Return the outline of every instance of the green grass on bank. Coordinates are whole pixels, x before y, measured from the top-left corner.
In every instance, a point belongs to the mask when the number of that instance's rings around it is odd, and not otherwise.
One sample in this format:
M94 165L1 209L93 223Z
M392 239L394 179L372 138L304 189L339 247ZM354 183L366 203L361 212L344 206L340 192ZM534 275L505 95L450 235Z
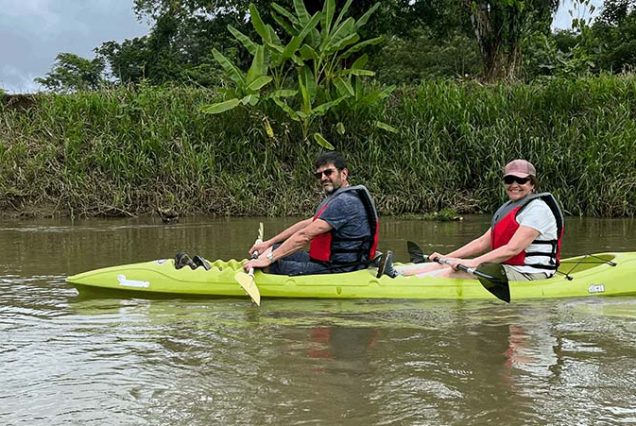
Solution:
M267 138L260 116L240 109L210 117L197 112L200 105L218 100L213 92L200 89L144 87L64 95L38 94L29 102L5 102L0 107L0 210L10 213L93 215L136 215L171 206L182 214L246 215L293 215L310 213L320 195L311 175L317 145L301 141L298 130L275 110L267 112L277 137ZM349 159L353 183L365 183L372 190L382 214L424 213L451 207L460 213L491 212L504 198L499 175L504 163L519 156L531 160L538 168L541 189L553 192L569 214L599 216L633 216L636 210L636 76L602 76L571 81L555 80L541 85L483 86L476 83L436 82L398 88L386 106L372 107L338 116L348 127L344 137L334 131L336 119L325 119L320 130ZM399 129L399 134L387 133L368 124L377 117Z

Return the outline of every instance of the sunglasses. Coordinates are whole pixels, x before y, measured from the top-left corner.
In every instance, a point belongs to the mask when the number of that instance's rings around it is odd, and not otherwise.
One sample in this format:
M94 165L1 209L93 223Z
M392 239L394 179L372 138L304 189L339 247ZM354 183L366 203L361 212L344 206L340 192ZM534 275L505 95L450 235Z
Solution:
M525 177L523 178L515 176L510 175L504 177L503 180L506 185L510 185L514 183L515 182L521 185L522 185L530 181L530 177Z
M321 179L321 178L323 174L327 177L330 177L333 173L337 171L338 170L333 168L329 168L319 172L316 172L313 174L316 179Z

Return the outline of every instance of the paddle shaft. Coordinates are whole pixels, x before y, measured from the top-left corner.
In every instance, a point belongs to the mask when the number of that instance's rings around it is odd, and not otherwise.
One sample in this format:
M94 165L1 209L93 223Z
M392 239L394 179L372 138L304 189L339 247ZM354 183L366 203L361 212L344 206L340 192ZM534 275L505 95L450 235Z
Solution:
M510 292L507 278L503 280L478 270L477 268L470 268L463 265L459 264L455 266L459 270L476 276L483 287L495 296L506 303L510 303ZM435 259L435 261L441 264L450 264L449 260L441 259Z
M490 280L495 280L495 278L478 270L475 268L466 267L465 265L458 264L456 266L458 270L474 275L480 277ZM438 258L434 261L440 264L451 265L451 262L445 259Z

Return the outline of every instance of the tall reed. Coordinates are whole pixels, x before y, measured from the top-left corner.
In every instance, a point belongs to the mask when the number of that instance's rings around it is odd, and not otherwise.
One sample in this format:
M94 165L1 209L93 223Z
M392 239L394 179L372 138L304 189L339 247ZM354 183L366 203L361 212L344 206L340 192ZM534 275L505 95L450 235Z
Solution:
M219 100L214 92L199 89L138 87L63 95L39 94L34 105L21 108L0 106L0 210L27 214L132 215L147 213L158 207L173 207L183 214L248 215L285 215L308 214L321 195L310 174L318 147L304 141L276 110L266 111L276 138L267 137L261 117L239 109L215 117L200 114L198 106ZM571 215L628 216L636 212L636 76L602 76L575 80L554 80L540 85L484 86L476 83L439 81L400 87L385 105L369 106L352 111L341 111L336 120L347 120L347 133L341 136L333 130L336 118L324 120L321 132L349 158L353 183L365 183L374 194L383 214L420 213L453 206L461 212L491 212L504 198L499 172L505 163L514 158L527 158L537 166L541 189L553 192ZM377 117L400 129L396 136L368 126L368 121Z

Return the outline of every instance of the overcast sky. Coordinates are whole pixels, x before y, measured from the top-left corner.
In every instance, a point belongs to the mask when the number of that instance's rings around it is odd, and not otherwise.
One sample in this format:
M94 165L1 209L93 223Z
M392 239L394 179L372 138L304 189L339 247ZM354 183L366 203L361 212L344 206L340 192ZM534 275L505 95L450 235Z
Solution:
M102 42L113 40L120 42L125 39L145 35L148 31L148 25L137 21L132 9L133 4L132 0L0 0L0 87L10 93L20 93L33 92L41 89L32 79L44 76L51 68L58 53L68 52L92 59L94 55L93 49L100 46Z
M110 40L121 41L146 34L148 30L147 23L137 21L132 9L133 0L0 0L0 87L9 93L22 93L35 92L42 89L32 80L37 77L43 77L51 68L59 52L70 52L89 59L94 57L93 49ZM571 18L567 12L570 7L561 6L554 25L559 28L569 28ZM602 0L595 0L594 3L600 4Z

